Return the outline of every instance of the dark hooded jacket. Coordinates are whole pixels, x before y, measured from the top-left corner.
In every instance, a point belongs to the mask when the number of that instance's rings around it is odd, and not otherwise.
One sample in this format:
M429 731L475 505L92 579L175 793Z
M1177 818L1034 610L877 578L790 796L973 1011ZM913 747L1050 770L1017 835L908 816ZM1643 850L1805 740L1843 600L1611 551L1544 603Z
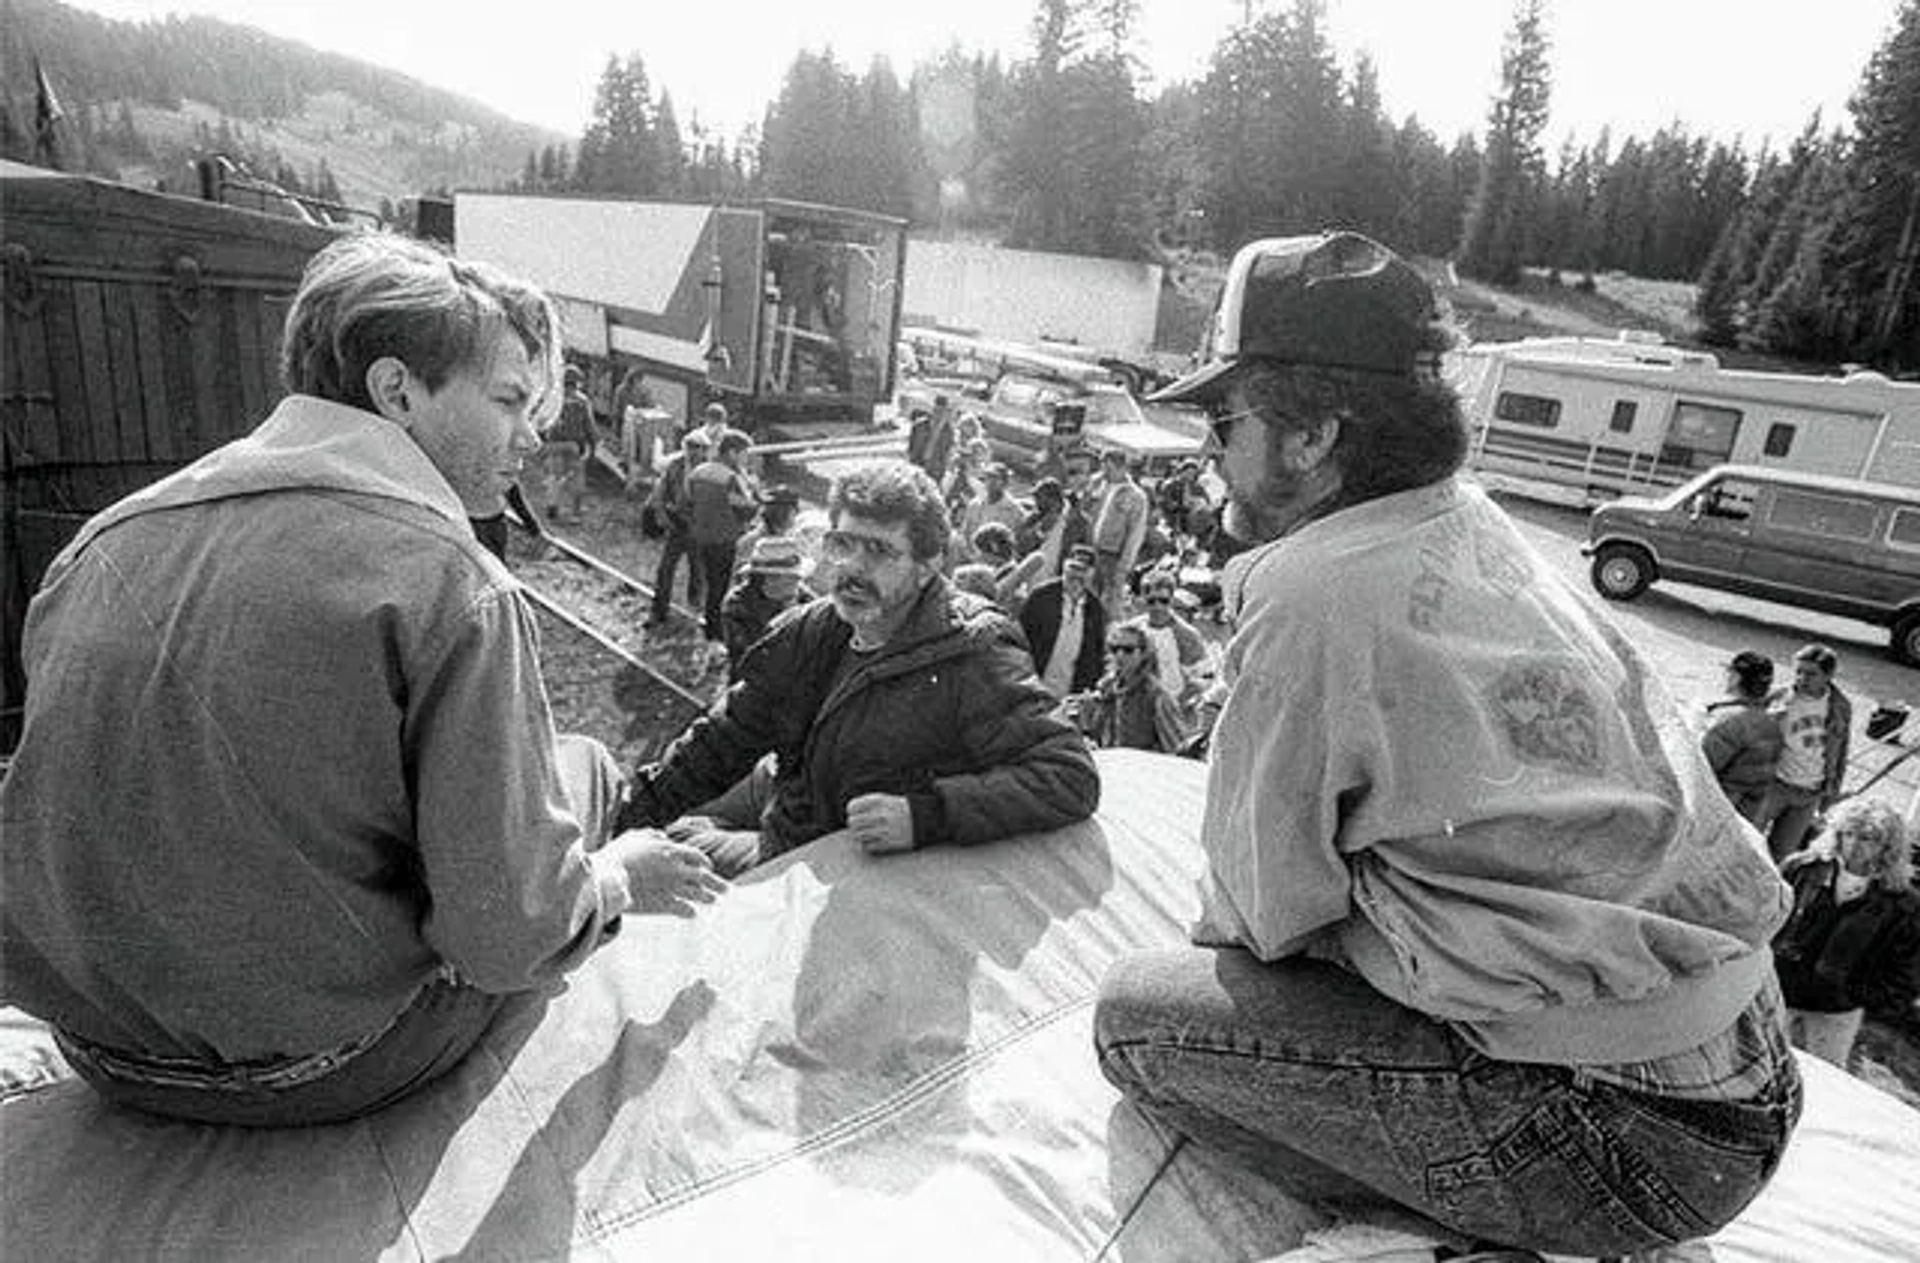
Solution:
M768 751L778 756L774 795L761 820L762 855L767 858L845 826L847 801L870 791L906 796L912 809L914 845L970 844L1062 826L1089 817L1098 805L1099 777L1084 737L1054 713L1056 701L1039 683L1019 627L993 606L937 578L927 586L899 633L866 661L843 673L852 631L824 598L784 613L747 653L736 681L719 704L671 745L658 763L639 771L621 827L664 824L728 790Z

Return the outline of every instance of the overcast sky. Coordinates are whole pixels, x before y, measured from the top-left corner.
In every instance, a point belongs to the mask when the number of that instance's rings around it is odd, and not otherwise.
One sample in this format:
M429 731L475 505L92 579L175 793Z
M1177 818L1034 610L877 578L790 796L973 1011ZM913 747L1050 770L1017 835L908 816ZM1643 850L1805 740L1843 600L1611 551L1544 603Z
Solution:
M1033 0L548 0L508 6L477 0L79 0L79 7L122 19L202 12L381 64L485 102L512 117L577 136L589 115L594 87L609 53L640 53L656 88L671 92L683 129L694 115L726 136L759 119L798 50L831 48L842 64L859 73L876 54L888 57L903 80L915 61L951 44L1017 58L1027 54ZM1899 0L1822 0L1817 4L1768 4L1750 0L1548 0L1553 83L1549 149L1571 134L1584 143L1610 124L1615 136L1647 135L1671 121L1712 140L1790 140L1817 107L1830 127L1850 121L1845 106L1872 52L1889 35ZM1329 35L1344 69L1362 48L1374 58L1388 114L1398 123L1412 113L1444 141L1481 128L1498 85L1501 42L1512 21L1513 0L1326 0ZM1158 83L1197 77L1223 33L1246 12L1291 4L1282 0L1140 0L1138 53Z

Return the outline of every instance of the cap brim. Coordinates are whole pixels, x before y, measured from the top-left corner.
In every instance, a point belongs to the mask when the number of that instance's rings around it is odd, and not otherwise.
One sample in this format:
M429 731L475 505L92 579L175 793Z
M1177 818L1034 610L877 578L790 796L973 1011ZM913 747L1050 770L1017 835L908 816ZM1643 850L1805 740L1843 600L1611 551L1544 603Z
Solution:
M1224 393L1227 378L1242 365L1239 360L1217 360L1144 397L1146 403L1205 403L1217 398Z

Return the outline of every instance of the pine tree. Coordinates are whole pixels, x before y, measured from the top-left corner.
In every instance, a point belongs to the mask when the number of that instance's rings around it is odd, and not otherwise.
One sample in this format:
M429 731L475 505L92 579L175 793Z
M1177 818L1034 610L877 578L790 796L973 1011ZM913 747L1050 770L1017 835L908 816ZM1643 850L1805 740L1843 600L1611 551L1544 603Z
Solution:
M1034 51L1031 60L1016 69L1011 82L1011 125L1000 175L1003 190L1014 211L1010 234L1013 244L1042 249L1060 248L1066 240L1075 196L1068 165L1068 131L1065 70L1084 38L1073 0L1039 0L1031 24Z
M1906 0L1885 43L1874 52L1852 104L1856 139L1849 156L1849 196L1835 241L1840 300L1861 317L1861 327L1848 350L1859 358L1895 369L1920 369L1920 0Z
M1544 163L1538 144L1548 118L1551 81L1547 58L1549 43L1544 24L1544 0L1520 0L1502 56L1502 91L1490 113L1484 161L1459 248L1459 264L1466 274L1504 285L1516 284L1531 249L1528 236L1544 179Z
M662 91L655 111L654 126L658 171L656 192L666 196L681 196L686 192L687 170L687 155L673 104L670 95Z

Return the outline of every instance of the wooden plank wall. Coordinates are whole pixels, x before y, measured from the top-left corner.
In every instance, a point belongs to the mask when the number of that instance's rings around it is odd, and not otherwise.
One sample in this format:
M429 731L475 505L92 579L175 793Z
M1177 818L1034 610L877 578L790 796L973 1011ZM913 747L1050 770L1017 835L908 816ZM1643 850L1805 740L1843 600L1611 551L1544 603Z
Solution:
M20 664L20 633L27 604L47 564L88 516L259 423L281 395L276 353L287 304L309 257L335 235L333 231L247 211L0 164L0 243L6 254L6 286L0 297L0 633L0 751L12 749L25 687Z

